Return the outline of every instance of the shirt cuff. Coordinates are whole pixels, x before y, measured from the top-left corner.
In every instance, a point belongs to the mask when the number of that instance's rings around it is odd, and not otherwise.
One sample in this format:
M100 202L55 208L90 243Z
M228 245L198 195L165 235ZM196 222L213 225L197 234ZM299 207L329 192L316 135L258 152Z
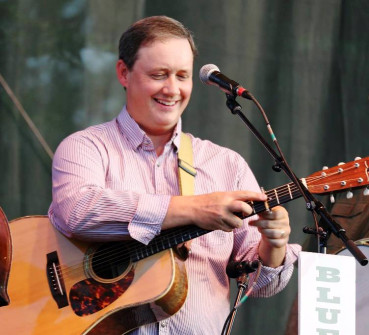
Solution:
M162 223L167 213L168 208L171 197L170 195L163 195L141 194L139 198L137 209L135 214L128 226L128 230L131 237L136 240L146 245L156 236L161 232Z
M279 292L285 288L291 277L294 269L293 264L297 259L298 255L301 250L301 246L297 244L287 244L286 254L284 262L282 265L276 268L273 268L263 265L262 266L259 278L257 280L257 291L254 296L261 297L269 297Z

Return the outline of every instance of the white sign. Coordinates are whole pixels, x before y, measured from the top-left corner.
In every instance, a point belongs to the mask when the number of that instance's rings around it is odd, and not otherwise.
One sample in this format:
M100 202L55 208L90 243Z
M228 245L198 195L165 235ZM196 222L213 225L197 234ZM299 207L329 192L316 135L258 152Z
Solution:
M299 335L351 335L355 334L355 313L356 271L355 264L356 260L352 257L308 252L301 252L299 256L298 274L299 278Z

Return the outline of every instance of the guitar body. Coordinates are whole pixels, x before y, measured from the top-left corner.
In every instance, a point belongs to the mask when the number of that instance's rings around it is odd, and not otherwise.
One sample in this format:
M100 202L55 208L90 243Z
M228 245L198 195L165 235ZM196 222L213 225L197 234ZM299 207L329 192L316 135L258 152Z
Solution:
M0 307L4 306L9 304L9 297L7 291L7 287L9 272L11 264L11 257L12 253L11 246L11 237L8 222L6 216L1 207L0 208Z
M10 221L13 255L8 284L9 305L0 308L1 333L8 334L124 334L142 325L160 321L176 313L184 303L187 292L187 278L183 262L176 257L171 248L134 263L129 262L128 266L116 275L103 276L93 268L94 256L99 254L98 244L88 243L66 238L53 227L46 216L31 216ZM53 296L53 291L60 293ZM51 274L58 274L57 278Z

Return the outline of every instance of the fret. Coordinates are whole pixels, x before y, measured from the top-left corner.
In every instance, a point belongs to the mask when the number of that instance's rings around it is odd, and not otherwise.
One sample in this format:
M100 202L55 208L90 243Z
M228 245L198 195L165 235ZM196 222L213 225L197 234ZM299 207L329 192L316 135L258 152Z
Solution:
M252 201L249 201L249 205L252 207L254 215L255 213L256 215L256 210L254 206L254 201L250 200Z
M274 189L275 196L278 204L280 204L279 198L278 197L278 193L276 189Z
M136 262L140 260L141 259L143 259L139 257L138 252L140 250L133 251L131 251L136 249L134 248L130 248L131 253L130 257L133 262Z
M292 196L290 184L287 184L288 190L290 197L291 201L293 198L293 196Z

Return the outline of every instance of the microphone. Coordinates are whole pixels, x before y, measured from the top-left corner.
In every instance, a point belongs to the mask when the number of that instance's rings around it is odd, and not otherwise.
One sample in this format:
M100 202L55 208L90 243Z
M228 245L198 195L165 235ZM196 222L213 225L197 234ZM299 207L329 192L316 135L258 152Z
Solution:
M251 94L243 87L238 83L230 79L221 73L219 69L216 65L212 64L208 64L203 66L200 70L199 76L201 81L206 84L211 85L217 86L223 91L228 94L231 94L235 96L241 96L248 99L252 100Z
M242 274L247 273L251 273L255 271L258 267L259 265L259 260L255 260L251 262L248 261L236 262L233 261L229 262L226 268L226 272L229 278L237 278L241 276Z

